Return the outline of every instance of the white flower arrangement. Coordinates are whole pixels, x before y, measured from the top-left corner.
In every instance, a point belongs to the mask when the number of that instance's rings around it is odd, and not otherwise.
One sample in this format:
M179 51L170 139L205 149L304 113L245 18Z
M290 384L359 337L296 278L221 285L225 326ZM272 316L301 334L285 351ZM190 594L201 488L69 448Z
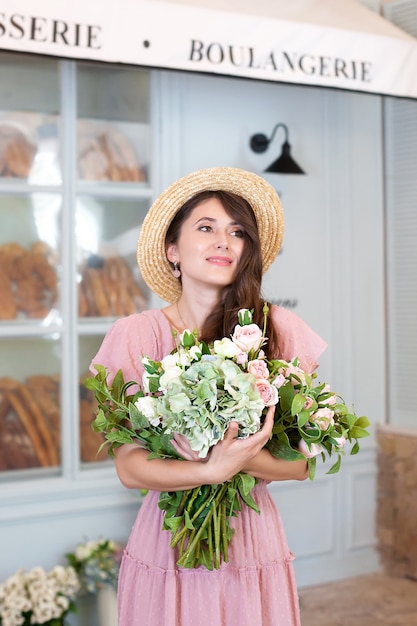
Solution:
M63 625L65 616L71 611L75 611L75 598L80 588L80 582L74 568L70 566L65 567L58 565L47 573L41 566L28 571L21 569L0 585L0 626L27 626L31 625L58 626Z
M100 539L87 541L78 545L73 553L66 553L67 562L74 568L78 575L83 589L89 593L95 593L104 586L117 587L118 575L121 558L122 546L114 541L106 539Z

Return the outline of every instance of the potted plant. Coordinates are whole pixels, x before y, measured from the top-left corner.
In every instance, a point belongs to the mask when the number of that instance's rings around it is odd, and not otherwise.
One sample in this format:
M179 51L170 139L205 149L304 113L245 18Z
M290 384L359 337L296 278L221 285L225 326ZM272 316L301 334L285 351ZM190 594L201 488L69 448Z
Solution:
M93 541L87 541L78 545L73 553L66 553L68 564L73 567L79 576L82 590L97 595L100 624L112 626L117 626L117 583L122 551L122 545L108 539L101 539Z

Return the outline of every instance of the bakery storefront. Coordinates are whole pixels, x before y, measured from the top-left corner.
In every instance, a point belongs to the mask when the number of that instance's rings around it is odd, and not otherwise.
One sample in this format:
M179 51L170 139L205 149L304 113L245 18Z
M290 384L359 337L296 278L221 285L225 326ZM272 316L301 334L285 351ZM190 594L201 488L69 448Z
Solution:
M136 266L136 243L140 225L155 195L175 178L201 167L232 165L264 174L280 193L286 214L286 236L282 253L265 278L265 295L275 302L294 309L322 334L331 346L322 363L324 377L332 379L373 422L384 422L387 407L383 385L386 357L384 199L384 141L395 141L396 134L380 134L386 121L415 111L417 54L416 40L357 2L344 2L382 30L375 34L318 24L322 16L301 24L287 6L281 19L267 1L260 4L271 12L255 16L251 7L225 11L220 3L124 1L103 8L100 2L74 1L63 8L52 2L6 1L0 11L0 491L1 581L19 568L52 567L85 538L109 537L126 540L141 497L122 488L105 453L96 454L101 438L90 429L96 406L83 384L91 358L114 319L162 304L148 292ZM375 547L375 437L369 438L358 461L347 459L344 473L329 479L322 470L313 484L274 486L297 558L299 584L311 584L377 570ZM267 167L279 153L281 129L290 134L292 153L304 174L268 173ZM277 125L277 139L262 153L253 150L249 139L259 132L269 136ZM84 613L73 623L95 625L87 603ZM306 507L310 512L311 534L303 532ZM369 374L369 354L373 354L374 368Z

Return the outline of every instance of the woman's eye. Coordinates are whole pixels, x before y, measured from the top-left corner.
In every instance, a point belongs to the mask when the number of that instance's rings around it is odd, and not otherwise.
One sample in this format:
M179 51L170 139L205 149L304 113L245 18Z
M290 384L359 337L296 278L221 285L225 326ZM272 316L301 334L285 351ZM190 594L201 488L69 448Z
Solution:
M236 229L231 232L232 235L239 238L243 238L244 236L244 231L241 229Z
M212 229L213 228L209 225L202 225L198 228L203 232L210 232Z

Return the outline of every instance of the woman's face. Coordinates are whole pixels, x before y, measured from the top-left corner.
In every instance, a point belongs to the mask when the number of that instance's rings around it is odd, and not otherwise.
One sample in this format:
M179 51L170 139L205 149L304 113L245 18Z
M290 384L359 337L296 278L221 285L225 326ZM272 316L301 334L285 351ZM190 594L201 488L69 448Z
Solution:
M170 262L176 262L180 264L182 285L183 290L195 287L220 290L233 282L245 244L245 234L242 227L226 212L218 198L214 197L203 201L195 207L182 224L178 239L175 243L167 244L167 257Z

